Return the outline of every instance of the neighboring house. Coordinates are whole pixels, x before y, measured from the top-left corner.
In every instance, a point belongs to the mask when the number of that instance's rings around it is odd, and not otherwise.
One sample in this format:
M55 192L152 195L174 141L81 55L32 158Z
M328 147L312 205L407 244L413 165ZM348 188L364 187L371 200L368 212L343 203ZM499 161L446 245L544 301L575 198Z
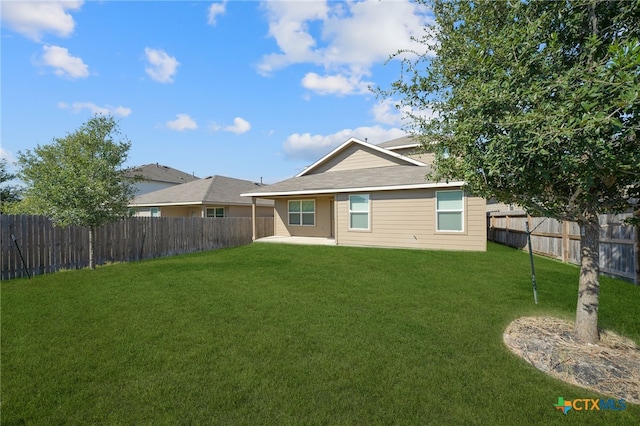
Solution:
M519 211L523 209L515 204L507 204L499 202L494 199L488 199L487 202L487 213L492 212L515 211Z
M240 193L256 190L262 185L250 181L221 176L210 176L205 178L141 195L135 198L128 206L134 210L134 215L140 217L195 217L252 217L252 202L245 197L241 197ZM273 217L273 201L267 200L261 200L256 203L255 217Z
M434 156L428 153L417 154L419 144L410 137L405 137L377 145L351 138L293 178L245 192L242 196L251 197L254 201L267 198L275 201L274 235L334 238L337 245L345 245L486 251L486 203L483 198L470 196L462 188L464 182L435 182L425 178L432 168Z
M138 176L142 178L134 184L137 196L177 185L194 181L200 178L173 168L156 163L154 164L148 164L132 168L130 175Z

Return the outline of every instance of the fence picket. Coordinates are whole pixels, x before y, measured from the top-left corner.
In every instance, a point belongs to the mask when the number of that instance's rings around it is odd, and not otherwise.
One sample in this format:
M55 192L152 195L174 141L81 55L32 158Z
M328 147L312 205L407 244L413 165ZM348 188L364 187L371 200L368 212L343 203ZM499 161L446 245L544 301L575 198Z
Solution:
M251 218L193 218L166 217L162 218L130 218L99 227L96 231L96 264L133 261L185 253L242 245L251 243L252 227ZM15 215L0 215L0 279L5 280L27 276L27 271L32 275L49 273L64 269L80 269L88 266L88 228L75 226L55 227L48 218L41 216ZM273 235L274 219L258 217L255 225L260 231L257 238ZM16 241L22 251L25 262L23 266L16 245Z
M523 226L525 220L531 220L531 229L532 249L535 253L555 258L565 262L580 264L580 228L576 222L561 222L551 218L529 217L524 211L509 211L507 212L491 212L487 214L487 223L488 229L487 236L489 240L521 249L526 249L526 233ZM608 214L600 216L601 231L600 240L600 272L630 281L636 284L640 284L640 259L639 228L621 223L633 213L626 214Z

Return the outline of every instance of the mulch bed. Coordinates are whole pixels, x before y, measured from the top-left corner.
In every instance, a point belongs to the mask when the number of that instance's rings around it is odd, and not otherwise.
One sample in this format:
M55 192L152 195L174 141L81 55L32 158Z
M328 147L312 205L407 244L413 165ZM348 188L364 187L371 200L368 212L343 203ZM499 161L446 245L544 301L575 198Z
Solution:
M574 325L567 321L549 317L523 317L512 322L504 332L503 339L509 349L541 371L566 382L636 404L640 404L640 347L631 340L601 329L599 344L588 344L577 341L574 336Z

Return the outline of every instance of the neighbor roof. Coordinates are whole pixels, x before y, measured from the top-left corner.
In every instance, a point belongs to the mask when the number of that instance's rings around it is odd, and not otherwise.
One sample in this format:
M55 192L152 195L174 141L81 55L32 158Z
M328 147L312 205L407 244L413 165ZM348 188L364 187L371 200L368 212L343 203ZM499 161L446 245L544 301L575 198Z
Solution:
M179 184L191 182L200 179L192 174L189 174L173 168L156 163L154 164L147 164L140 166L133 167L130 174L140 176L145 180L152 181Z
M187 183L182 184L141 195L135 198L130 205L138 207L145 206L190 205L218 204L231 205L251 205L251 201L239 194L259 189L262 185L250 181L215 175ZM273 206L273 202L266 200L258 200L257 205Z
M461 186L464 182L454 182L440 183L428 180L426 176L432 169L428 166L398 165L383 167L335 171L330 173L323 173L299 176L270 185L257 188L256 190L241 194L245 196L253 196L257 197L264 196L304 195L363 191L373 191L443 187Z

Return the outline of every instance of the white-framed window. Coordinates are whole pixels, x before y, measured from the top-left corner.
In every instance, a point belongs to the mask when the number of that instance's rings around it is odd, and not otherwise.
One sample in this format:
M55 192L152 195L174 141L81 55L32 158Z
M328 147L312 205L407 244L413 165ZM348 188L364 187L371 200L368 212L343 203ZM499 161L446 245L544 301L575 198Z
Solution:
M225 217L225 211L224 207L213 207L211 208L207 208L206 211L206 217Z
M370 230L370 198L369 194L353 194L349 196L349 229L356 230Z
M158 207L151 207L150 210L150 216L153 217L159 217L160 215L160 211Z
M298 226L315 226L315 200L288 200L288 224Z
M436 191L436 219L437 223L436 227L437 231L452 232L462 232L464 229L463 225L464 221L464 195L462 190L454 190L452 191Z

